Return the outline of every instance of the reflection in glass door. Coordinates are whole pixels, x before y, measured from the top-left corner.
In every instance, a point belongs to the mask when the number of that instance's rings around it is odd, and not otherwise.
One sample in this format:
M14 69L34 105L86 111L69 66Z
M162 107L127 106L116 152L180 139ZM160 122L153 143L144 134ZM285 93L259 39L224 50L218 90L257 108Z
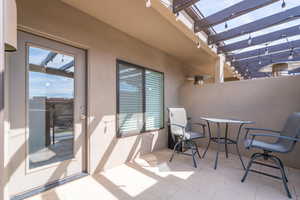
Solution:
M74 130L74 56L68 55L32 45L27 45L28 57L28 120L29 132L28 137L29 169L35 168L66 160L72 159L74 157L73 152Z

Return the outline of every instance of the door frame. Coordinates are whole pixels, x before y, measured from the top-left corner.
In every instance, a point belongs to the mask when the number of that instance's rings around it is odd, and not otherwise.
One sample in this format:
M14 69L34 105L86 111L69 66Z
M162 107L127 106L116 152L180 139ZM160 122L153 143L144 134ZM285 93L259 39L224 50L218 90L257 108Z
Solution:
M90 174L90 154L89 119L90 119L89 94L90 83L89 79L90 75L89 68L89 55L90 47L65 39L61 37L46 33L27 27L18 25L17 31L21 31L36 36L56 42L83 50L85 53L85 68L84 66L85 74L85 87L84 87L86 116L84 125L83 129L85 130L84 138L84 147L85 153L83 162L84 162L82 173L78 173L71 176L48 183L44 185L39 186L28 191L24 191L24 193L16 195L11 198L13 200L28 198L29 197L48 190L58 186L69 182L86 176ZM29 169L28 160L28 104L26 99L26 131L25 135L26 139L26 174L30 174L30 173L35 171L40 170L58 165L58 163L55 163L33 169ZM40 47L64 53L70 55L74 56L68 52L62 50L58 50L44 45L36 44L32 42L26 42L26 64L26 70L25 79L28 80L28 62L27 64L28 43L36 47ZM26 98L28 97L28 84L26 80ZM76 81L73 86L76 87Z

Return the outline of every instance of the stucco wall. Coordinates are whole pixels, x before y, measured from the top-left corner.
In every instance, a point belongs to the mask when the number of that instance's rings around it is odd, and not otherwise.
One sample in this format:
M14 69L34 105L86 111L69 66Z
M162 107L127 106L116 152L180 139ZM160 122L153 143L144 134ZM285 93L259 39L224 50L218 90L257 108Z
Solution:
M202 116L228 118L234 118L246 120L251 120L257 122L253 127L268 128L275 130L281 130L288 115L294 112L300 112L300 76L293 77L285 77L265 79L250 80L229 82L218 84L207 84L201 87L192 85L188 83L184 84L180 90L180 102L187 110L190 116L196 121ZM286 164L293 167L300 168L300 162L299 158L300 150L300 145L299 143L294 152L287 155L280 155ZM248 155L251 153L243 148L242 139L240 146L244 155ZM236 127L230 128L231 137L236 135ZM231 152L235 153L234 149L230 148Z
M179 99L178 90L184 79L182 72L182 64L166 54L143 43L67 5L57 0L18 0L18 24L37 31L42 32L60 40L70 41L74 45L78 44L88 48L88 106L89 113L88 138L90 142L89 150L90 172L92 173L121 164L139 154L149 152L166 147L167 141L166 129L159 132L147 133L140 136L136 136L117 139L115 129L116 97L116 60L117 58L143 66L151 68L165 73L165 107L178 106Z

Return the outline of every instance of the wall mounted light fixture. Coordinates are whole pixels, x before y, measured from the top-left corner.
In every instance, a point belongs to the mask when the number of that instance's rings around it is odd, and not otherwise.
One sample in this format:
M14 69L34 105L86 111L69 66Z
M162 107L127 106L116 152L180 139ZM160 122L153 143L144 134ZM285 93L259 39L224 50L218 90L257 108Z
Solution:
M207 80L212 77L209 75L193 75L195 76L190 76L186 78L186 80L191 81L195 82L194 83L194 85L203 85L205 80Z

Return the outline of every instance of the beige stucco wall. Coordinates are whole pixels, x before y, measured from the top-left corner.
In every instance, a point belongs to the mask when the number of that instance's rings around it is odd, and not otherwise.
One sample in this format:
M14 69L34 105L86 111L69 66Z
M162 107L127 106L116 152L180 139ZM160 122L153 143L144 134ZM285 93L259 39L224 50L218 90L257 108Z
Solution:
M14 0L4 0L4 33L5 49L9 51L14 51L17 47L17 32L16 28L17 24L17 16L16 1Z
M284 122L289 114L293 112L300 112L300 76L295 76L293 77L284 77L264 79L237 81L218 84L207 84L202 87L192 85L188 83L184 84L180 90L180 102L187 110L190 116L196 121L202 116L228 118L234 118L246 120L251 120L256 122L255 127L268 128L275 130L281 130ZM300 145L299 143L294 152L287 155L280 155L286 164L293 167L300 168L300 162L299 158L300 150ZM242 139L241 140L240 148L242 149L244 155L249 155L250 153L243 148ZM237 127L233 127L229 135L234 135ZM231 148L231 152L235 152L233 148Z
M90 172L92 173L121 164L139 154L149 152L166 147L167 141L166 129L159 132L148 133L137 136L117 139L115 129L116 97L116 58L165 72L165 107L174 106L178 106L179 99L178 90L183 81L184 77L182 73L182 64L166 54L143 43L71 7L57 0L17 0L18 12L18 24L29 29L33 29L58 39L68 41L75 45L83 46L88 48L88 103L89 114L88 137L90 143L89 150Z

